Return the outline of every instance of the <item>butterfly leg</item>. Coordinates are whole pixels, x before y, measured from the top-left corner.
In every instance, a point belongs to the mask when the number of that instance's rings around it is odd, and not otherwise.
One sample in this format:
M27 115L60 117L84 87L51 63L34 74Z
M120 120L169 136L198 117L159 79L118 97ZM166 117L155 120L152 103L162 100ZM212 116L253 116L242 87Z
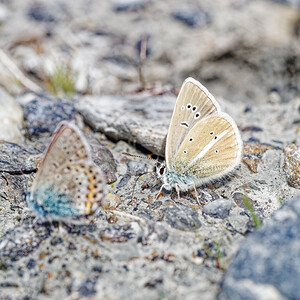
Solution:
M176 193L177 191L178 200L180 200L180 190L177 184L175 186Z
M193 186L195 193L197 203L200 207L200 205L201 204L198 198L198 194L195 184L193 184Z
M156 196L156 201L158 199L162 191L162 190L166 184L163 184L160 189L157 195Z

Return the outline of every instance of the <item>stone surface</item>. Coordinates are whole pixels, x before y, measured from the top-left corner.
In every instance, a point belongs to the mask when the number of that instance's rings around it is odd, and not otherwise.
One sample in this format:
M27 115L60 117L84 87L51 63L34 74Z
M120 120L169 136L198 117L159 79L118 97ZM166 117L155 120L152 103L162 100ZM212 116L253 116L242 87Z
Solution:
M73 104L69 101L65 101L61 99L56 98L50 95L43 94L41 95L37 95L29 102L24 105L24 118L25 128L29 137L32 138L45 134L52 134L55 130L57 126L60 122L64 120L69 121L75 118L76 111Z
M86 122L91 125L93 129L100 131L104 133L111 138L116 140L123 139L140 144L145 148L149 150L153 153L162 155L164 150L164 141L166 137L168 125L168 121L171 117L174 104L176 99L174 96L166 95L158 98L138 96L133 95L128 97L114 96L93 97L89 96L80 98L76 105L77 110L82 114Z
M299 299L299 289L298 284L300 280L300 255L300 226L299 222L300 218L300 197L295 197L274 214L270 220L264 225L245 239L225 275L219 299Z
M21 125L23 121L23 112L21 108L14 100L11 96L2 89L0 89L0 126L1 130L0 135L0 140L8 142L22 143L22 136L20 130Z
M283 169L285 170L288 182L292 187L300 189L300 148L298 147L294 144L290 145L288 145L284 150L284 162Z
M5 143L0 174L0 299L198 299L216 299L224 275L241 244L251 233L256 232L255 218L267 225L269 217L295 195L299 195L299 189L288 184L284 164L284 148L293 143L299 147L300 142L299 61L300 33L298 1L247 1L227 0L178 2L133 0L111 1L82 0L26 1L9 0L0 3L0 81L3 88L24 108L34 99L39 101L26 114L31 120L26 119L27 136L22 129L22 115L14 104L6 115L16 120L5 127L0 126L0 135L4 137L8 129L17 129L20 139L12 141L18 145ZM194 191L182 193L160 191L161 183L153 171L156 161L124 156L123 151L144 157L154 153L164 157L164 144L176 96L183 81L189 75L204 84L218 100L223 110L232 116L240 129L246 152L241 166L226 178L197 188L200 206ZM41 224L27 207L25 196L35 175L35 168L59 120L74 118L92 147L94 162L104 168L108 182L103 207L89 224L59 224L55 222ZM268 282L259 286L254 280L240 283L241 290L249 283L249 297L255 294L256 298L285 298L282 285ZM291 252L274 254L267 263L274 268L285 270L293 247ZM286 232L290 223L280 220L276 222L282 227L273 234ZM66 77L73 95L62 93ZM0 115L10 103L9 99L1 102ZM36 94L27 92L37 85L43 92ZM49 96L49 90L58 92L62 100ZM63 85L54 90L53 82ZM65 102L74 104L73 108L65 106ZM256 246L256 254L261 248L262 243Z
M203 213L215 217L222 218L222 219L226 218L229 214L230 209L231 209L234 204L230 201L222 199L218 199L220 200L216 200L210 203L205 205L203 209Z
M190 7L192 8L182 8L177 11L173 12L173 17L189 26L194 27L201 27L206 25L211 22L211 18L209 14L199 8L194 8Z

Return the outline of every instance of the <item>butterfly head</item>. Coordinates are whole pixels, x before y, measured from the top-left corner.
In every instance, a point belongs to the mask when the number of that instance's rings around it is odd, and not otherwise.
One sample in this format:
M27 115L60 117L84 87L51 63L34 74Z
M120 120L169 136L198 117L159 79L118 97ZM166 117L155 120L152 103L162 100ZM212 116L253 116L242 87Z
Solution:
M169 169L166 163L160 163L160 164L156 166L156 170L158 178L162 179L163 185L163 186L166 190L170 191L174 188L177 190L185 191L189 189L193 184L193 180L192 177L185 174L180 174L176 172L173 170Z

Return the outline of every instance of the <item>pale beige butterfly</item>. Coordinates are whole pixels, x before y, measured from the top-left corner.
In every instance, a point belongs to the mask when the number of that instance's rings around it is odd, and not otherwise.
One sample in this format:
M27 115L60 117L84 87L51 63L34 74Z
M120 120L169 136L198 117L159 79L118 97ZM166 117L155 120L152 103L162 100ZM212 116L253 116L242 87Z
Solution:
M175 188L179 196L179 191L186 191L217 179L221 178L234 170L240 164L242 153L242 140L236 124L230 116L222 111L217 101L201 83L191 78L187 78L184 82L179 93L173 113L166 141L165 159L166 163L159 167L157 171L163 182L162 188L169 190Z

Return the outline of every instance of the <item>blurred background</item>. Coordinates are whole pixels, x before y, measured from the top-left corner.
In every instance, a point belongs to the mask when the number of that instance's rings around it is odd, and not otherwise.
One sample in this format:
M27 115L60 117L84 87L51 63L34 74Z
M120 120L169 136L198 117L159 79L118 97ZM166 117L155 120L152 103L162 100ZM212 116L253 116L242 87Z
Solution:
M44 90L60 96L70 96L74 93L89 94L112 94L135 93L145 90L154 91L158 93L179 87L186 77L191 76L203 83L215 96L222 96L232 101L260 102L275 94L282 101L287 102L299 94L300 84L300 0L294 0L217 0L213 1L197 0L184 1L168 0L75 0L29 1L1 0L0 5L0 85L12 95L18 95L28 88L35 91Z

